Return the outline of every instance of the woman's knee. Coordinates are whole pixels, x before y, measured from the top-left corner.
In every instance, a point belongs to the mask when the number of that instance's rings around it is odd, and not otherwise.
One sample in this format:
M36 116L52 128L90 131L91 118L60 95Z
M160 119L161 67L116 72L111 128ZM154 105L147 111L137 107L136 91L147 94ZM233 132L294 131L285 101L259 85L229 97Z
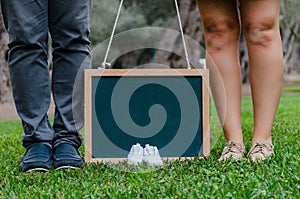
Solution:
M274 40L279 34L279 27L278 20L275 18L259 18L261 19L254 18L256 19L246 20L242 22L242 28L246 38L249 44L259 46L266 47L271 44Z
M239 34L240 30L239 23L233 19L223 17L206 17L208 18L203 18L203 22L205 31L205 35L207 46L208 47L210 51L219 51L225 49L227 45L237 44L239 38Z

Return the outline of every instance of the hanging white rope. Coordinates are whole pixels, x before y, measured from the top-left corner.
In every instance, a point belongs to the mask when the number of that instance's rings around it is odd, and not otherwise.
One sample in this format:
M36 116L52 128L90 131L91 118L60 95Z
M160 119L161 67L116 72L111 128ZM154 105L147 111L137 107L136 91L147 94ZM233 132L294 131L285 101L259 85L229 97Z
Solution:
M112 64L107 62L109 52L110 52L111 47L115 32L118 22L121 11L123 5L123 1L125 0L121 0L118 10L116 18L114 24L113 28L109 42L106 53L104 59L103 63L101 64L102 66L102 68L110 68Z
M180 14L177 0L175 0L175 5L178 18L179 24L180 29L183 42L185 54L187 63L187 68L190 69L191 69L191 67L188 54L187 48L184 35L182 24L181 18Z
M110 38L109 42L104 59L104 60L101 65L103 67L99 67L99 69L105 68L109 68L111 67L111 63L107 62L109 52L110 52L111 47L115 32L119 19L123 4L124 0L121 0L120 3L117 14L114 24L112 32ZM184 48L187 64L187 68L190 69L191 69L191 67L188 54L187 48L184 35L181 18L180 15L178 4L177 0L175 0L175 5L178 19L179 23L180 30L183 42Z

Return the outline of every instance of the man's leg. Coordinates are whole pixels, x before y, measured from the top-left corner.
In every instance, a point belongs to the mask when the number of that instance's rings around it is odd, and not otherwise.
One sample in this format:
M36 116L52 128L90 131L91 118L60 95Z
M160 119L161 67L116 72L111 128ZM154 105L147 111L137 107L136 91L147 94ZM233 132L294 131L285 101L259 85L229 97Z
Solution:
M48 0L31 1L33 0L1 0L1 5L5 23L9 34L9 65L11 77L14 98L18 114L22 120L23 128L25 133L23 137L23 146L26 147L26 152L22 159L20 166L20 171L28 172L33 170L42 171L49 171L51 164L51 149L54 132L48 120L47 112L50 102L50 81L47 60L47 48L46 48L48 32L48 14L47 10Z
M49 9L50 31L53 41L53 64L52 83L53 95L56 107L55 113L54 124L55 136L53 144L54 147L62 143L67 143L79 148L81 144L81 138L80 136L74 120L72 106L73 103L81 103L83 99L81 95L72 99L73 88L75 79L79 69L84 62L85 59L90 57L89 38L88 40L89 32L89 28L91 9L91 0L53 0L49 2Z
M51 147L51 144L54 134L53 130L48 120L47 113L50 102L50 81L47 60L47 46L46 48L48 33L48 0L42 0L37 1L27 0L1 0L1 4L4 21L8 31L9 37L9 66L14 97L16 108L19 115L22 120L24 132L23 141L23 146L27 148L36 143L45 142Z
M75 119L79 119L74 117L73 108L75 106L83 109L83 95L75 96L73 98L74 87L74 83L78 72L82 64L88 65L90 64L89 31L91 8L91 0L53 0L49 2L50 33L53 41L53 62L52 83L53 95L56 107L53 127L55 131L55 135L53 143L53 156L54 160L53 167L56 169L81 167L83 164L82 158L78 152L78 148L80 147L82 140Z

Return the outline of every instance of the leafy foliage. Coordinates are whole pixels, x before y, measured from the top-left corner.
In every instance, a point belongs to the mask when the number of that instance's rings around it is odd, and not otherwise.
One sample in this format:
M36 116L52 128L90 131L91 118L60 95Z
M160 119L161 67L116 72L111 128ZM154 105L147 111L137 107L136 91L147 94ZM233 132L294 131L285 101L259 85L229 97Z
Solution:
M106 39L110 37L111 31L112 31L115 20L119 5L119 0L97 0L93 2L93 6L91 24L91 34L90 38L93 46L94 46ZM127 8L123 8L121 13L120 20L118 24L116 33L129 29L141 27L146 25L146 20L144 16L140 13L136 11L135 6Z
M299 23L300 19L299 11L300 7L300 1L296 0L282 0L281 3L281 24L283 28L287 28L286 25L286 24Z
M163 25L165 21L167 21L169 17L175 15L175 9L174 0L167 0L163 1L159 0L146 1L142 0L137 0L135 1L125 1L124 4L126 7L130 7L135 6L139 11L141 14L142 12L145 17L148 25Z
M117 28L117 33L134 28L149 26L162 26L166 25L169 21L170 17L174 15L175 13L174 3L173 0L163 1L159 0L149 1L144 1L138 0L136 1L124 1L124 3ZM92 15L91 24L91 34L90 38L93 46L94 46L106 39L109 38L114 24L115 19L118 9L120 1L118 0L94 0L93 3Z

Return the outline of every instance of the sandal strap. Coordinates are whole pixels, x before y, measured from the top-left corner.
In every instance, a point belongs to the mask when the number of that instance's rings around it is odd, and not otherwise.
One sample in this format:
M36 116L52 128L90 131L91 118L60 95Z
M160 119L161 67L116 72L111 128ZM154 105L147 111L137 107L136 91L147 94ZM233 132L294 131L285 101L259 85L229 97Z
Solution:
M245 153L245 148L242 144L235 142L231 141L227 143L226 143L222 153L222 157L223 156L229 153L240 153L244 155Z
M274 154L274 146L272 144L260 141L259 141L255 143L256 144L252 146L247 156L248 156L256 154L262 154L264 156L269 156L273 154Z

